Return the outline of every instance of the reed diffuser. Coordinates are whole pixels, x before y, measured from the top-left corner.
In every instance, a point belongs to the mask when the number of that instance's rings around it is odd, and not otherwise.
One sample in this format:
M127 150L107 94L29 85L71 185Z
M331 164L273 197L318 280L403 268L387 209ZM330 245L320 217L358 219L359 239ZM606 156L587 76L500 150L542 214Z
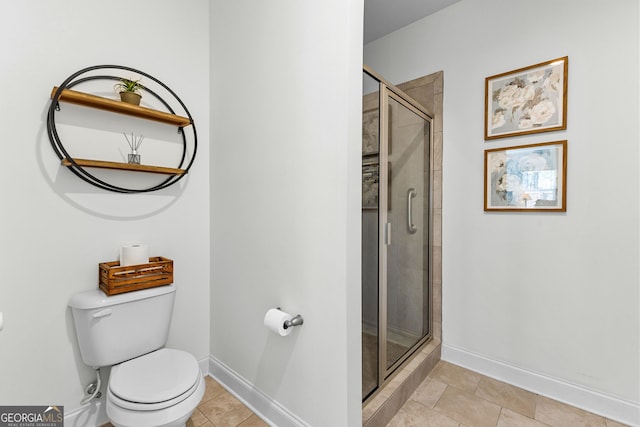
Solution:
M132 131L130 140L123 131L123 134L129 146L130 146L131 152L128 156L128 164L140 164L140 155L138 151L145 137L141 135L140 137L136 138Z

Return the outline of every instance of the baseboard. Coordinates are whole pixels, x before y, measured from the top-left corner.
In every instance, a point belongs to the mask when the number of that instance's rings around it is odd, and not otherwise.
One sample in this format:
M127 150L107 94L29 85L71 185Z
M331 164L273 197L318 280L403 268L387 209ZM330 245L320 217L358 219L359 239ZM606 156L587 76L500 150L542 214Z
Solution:
M288 410L283 406L258 389L252 384L223 363L212 356L209 357L209 375L211 376L257 415L265 422L271 426L276 427L311 427L306 423Z
M209 373L210 365L209 361L209 357L205 357L203 358L198 360L198 363L201 371L206 377Z
M640 427L640 404L633 402L627 401L557 379L491 359L481 355L448 345L442 344L442 360L461 366L482 374L550 398L585 410L633 427Z

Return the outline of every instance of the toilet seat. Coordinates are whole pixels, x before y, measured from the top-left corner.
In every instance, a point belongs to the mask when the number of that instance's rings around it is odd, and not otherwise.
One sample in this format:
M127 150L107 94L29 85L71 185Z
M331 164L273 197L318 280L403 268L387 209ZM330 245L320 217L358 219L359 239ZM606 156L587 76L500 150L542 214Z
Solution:
M136 411L147 411L158 410L172 406L189 397L197 388L202 375L197 360L190 354L179 350L163 348L120 364L113 366L109 381L109 396L113 403L123 408Z
M184 427L186 423L203 397L206 388L204 376L200 376L198 384L193 392L181 401L171 406L157 410L134 410L124 408L115 403L113 394L109 388L107 388L106 413L112 425L116 427ZM187 392L182 396L187 396Z

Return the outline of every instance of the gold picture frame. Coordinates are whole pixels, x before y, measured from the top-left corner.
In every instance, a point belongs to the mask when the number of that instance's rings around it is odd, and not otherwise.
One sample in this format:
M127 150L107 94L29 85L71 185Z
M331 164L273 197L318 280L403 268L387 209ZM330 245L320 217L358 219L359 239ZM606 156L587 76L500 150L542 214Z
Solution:
M485 140L567 129L567 94L568 56L559 58L485 78L485 111L484 138Z
M566 179L567 157L567 140L485 150L484 171L484 211L529 211L566 212Z

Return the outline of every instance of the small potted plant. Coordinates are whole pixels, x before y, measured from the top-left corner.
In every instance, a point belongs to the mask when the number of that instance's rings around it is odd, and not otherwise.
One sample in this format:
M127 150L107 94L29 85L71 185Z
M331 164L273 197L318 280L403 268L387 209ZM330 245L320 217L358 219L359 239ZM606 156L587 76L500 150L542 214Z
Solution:
M141 95L137 92L145 87L140 83L140 80L133 80L121 78L119 82L114 87L119 93L122 101L136 105L140 105Z

